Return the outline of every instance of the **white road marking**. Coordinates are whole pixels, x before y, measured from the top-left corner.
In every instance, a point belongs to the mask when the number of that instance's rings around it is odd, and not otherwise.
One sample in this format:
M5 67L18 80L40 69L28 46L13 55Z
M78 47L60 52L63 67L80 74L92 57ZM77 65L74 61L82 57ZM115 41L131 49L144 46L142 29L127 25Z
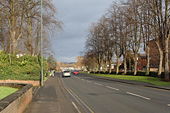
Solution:
M117 90L118 92L119 89L108 86L105 86L110 89Z
M81 104L77 98L76 98L74 94L72 94L70 90L67 88L65 88L68 93L80 104ZM72 102L72 104L73 104L73 103Z
M82 101L72 90L65 87L64 87L69 94L80 104L80 103L84 105L90 112L90 113L94 113L94 111L86 104L84 104L86 103Z
M79 77L74 76L75 78L80 79Z
M102 84L98 83L93 83L97 85L104 86Z
M69 90L72 94L73 95L86 107L90 112L90 113L94 113L94 112L86 103L85 105L85 101L84 103L80 98L80 97L77 96L72 90L67 88L67 90Z
M87 80L87 82L91 83L91 81Z
M150 98L146 97L136 94L129 92L125 92L128 94L142 98L148 100L152 100Z
M170 104L167 105L170 107Z
M81 113L77 106L73 101L72 104L74 106L78 112L79 113Z

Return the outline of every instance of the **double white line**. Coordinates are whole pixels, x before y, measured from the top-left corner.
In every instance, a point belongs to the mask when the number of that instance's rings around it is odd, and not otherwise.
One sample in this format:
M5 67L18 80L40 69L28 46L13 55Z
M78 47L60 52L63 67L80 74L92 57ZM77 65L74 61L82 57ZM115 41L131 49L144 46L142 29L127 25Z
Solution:
M73 101L72 104L74 106L78 112L79 113L81 113L77 106Z
M85 105L85 101L84 103L80 98L80 97L77 96L71 89L65 88L70 95L80 104L81 104L87 108L90 112L90 113L94 113L94 112L86 103ZM80 111L74 102L72 102L73 106L76 108L79 113L82 113Z

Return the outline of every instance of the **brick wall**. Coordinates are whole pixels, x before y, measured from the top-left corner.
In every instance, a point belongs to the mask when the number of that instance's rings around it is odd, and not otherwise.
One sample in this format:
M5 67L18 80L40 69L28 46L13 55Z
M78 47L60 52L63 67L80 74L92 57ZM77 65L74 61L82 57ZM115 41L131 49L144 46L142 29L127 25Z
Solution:
M39 81L31 81L17 80L0 80L0 84L3 83L16 83L18 86L18 83L25 84L32 84L34 86L39 86Z
M25 86L20 89L20 90L13 94L1 100L0 101L0 113L23 113L26 108L28 105L32 100L32 85L25 85Z

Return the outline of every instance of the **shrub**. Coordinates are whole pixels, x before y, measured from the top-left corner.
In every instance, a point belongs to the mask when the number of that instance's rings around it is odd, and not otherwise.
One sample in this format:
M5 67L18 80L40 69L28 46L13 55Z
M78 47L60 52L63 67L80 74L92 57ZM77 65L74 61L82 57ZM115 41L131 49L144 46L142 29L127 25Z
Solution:
M8 79L15 80L39 80L40 70L40 66L38 61L38 57L35 56L25 55L21 57L17 58L16 55L12 55L6 54L2 51L0 53L0 80L4 80ZM47 70L48 66L47 67L47 62L44 58L44 71L46 74ZM11 61L10 63L10 59L11 57Z

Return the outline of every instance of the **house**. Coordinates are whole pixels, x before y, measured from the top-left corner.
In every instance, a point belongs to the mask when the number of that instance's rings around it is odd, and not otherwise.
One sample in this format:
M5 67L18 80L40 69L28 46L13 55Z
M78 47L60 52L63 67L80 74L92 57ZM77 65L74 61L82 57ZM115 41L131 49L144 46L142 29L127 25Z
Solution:
M151 40L149 43L150 51L150 71L158 71L159 65L159 57L160 57L158 48L156 44L155 40ZM147 58L146 54L140 54L138 57L138 70L145 70L147 65ZM170 61L170 45L169 47L169 63ZM170 41L169 42L170 44ZM170 68L170 65L169 66Z
M138 57L138 67L137 65L138 70L145 70L147 65L147 58L146 54L139 54Z
M157 71L159 66L159 59L160 57L158 48L156 44L155 40L151 40L149 43L150 51L150 71ZM170 61L170 46L169 47L169 63ZM169 45L170 45L170 41L169 40ZM170 68L170 65L169 66Z

